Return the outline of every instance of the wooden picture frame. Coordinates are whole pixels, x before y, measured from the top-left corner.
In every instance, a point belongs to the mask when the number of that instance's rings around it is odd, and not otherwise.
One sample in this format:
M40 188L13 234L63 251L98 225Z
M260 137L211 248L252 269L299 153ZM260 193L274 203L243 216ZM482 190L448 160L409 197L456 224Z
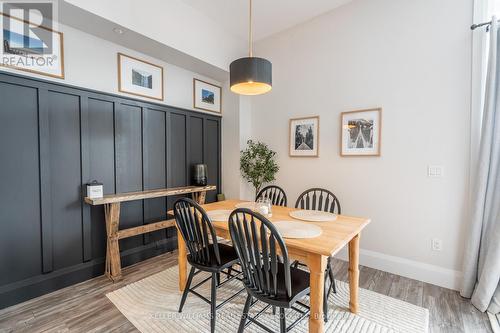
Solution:
M381 156L381 142L382 120L382 108L373 108L371 109L366 109L342 112L340 116L340 155L344 157L353 156Z
M51 72L50 67L44 70L44 66L40 66L38 61L34 61L38 65L38 69L31 69L33 68L10 65L0 62L0 67L4 67L26 72L37 74L54 78L65 79L64 54L64 37L63 33L44 26L38 26L38 28L51 32L55 36L57 37L53 39L58 41L57 53L53 53L52 55L46 55L48 60L44 60L48 63L50 58L50 63L57 62L56 70ZM6 18L13 19L27 24L34 25L30 22L4 13L0 13L1 22ZM0 57L7 57L5 54L4 46L7 41L3 40L4 36L2 33L2 42L0 46ZM23 57L23 55L15 55L13 54L8 57ZM45 57L37 57L41 59Z
M117 53L118 75L118 91L124 93L136 96L144 97L156 100L163 101L164 99L164 71L163 67L144 60L121 53Z
M222 114L222 88L216 85L193 77L193 108L205 111L214 112L212 113ZM208 96L204 96L205 93Z
M319 157L320 116L310 116L309 117L293 118L289 120L289 157Z

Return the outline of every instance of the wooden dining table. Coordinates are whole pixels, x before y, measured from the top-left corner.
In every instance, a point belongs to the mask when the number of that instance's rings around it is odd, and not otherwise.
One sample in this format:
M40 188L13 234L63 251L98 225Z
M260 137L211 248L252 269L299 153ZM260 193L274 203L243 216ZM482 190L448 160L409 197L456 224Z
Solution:
M319 226L322 230L321 235L315 238L303 239L293 239L285 238L289 256L307 265L310 272L310 305L309 332L324 332L323 308L324 282L324 276L327 265L327 261L330 256L334 255L347 245L349 256L349 282L350 298L349 305L351 313L358 313L359 263L359 243L361 231L370 223L370 219L338 215L334 221L326 222L305 222ZM187 251L183 241L178 241L179 283L179 288L182 292L185 288L187 277ZM288 213L298 209L286 207L272 206L272 217L268 218L271 222L282 221L300 221L291 217ZM234 210L236 204L243 202L239 200L226 200L224 201L202 205L206 211L217 210ZM218 236L230 240L228 223L211 221ZM182 240L182 236L178 233L178 239Z

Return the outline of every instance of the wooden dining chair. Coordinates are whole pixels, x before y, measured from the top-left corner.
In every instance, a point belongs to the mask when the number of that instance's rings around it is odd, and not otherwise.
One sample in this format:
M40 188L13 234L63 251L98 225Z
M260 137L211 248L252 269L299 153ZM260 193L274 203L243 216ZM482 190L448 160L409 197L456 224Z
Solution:
M271 204L273 205L286 207L287 205L287 198L286 194L284 190L278 186L274 185L270 185L260 190L256 197L256 201L261 198L267 198L271 200Z
M245 327L253 323L269 332L275 332L256 319L270 307L278 307L280 312L280 332L284 333L290 330L309 314L310 308L299 300L310 293L309 285L310 277L308 272L290 266L286 244L273 224L263 216L248 209L240 208L232 212L229 219L229 228L231 239L240 260L243 274L243 282L248 294L239 326L238 333L244 332ZM286 324L285 309L291 309L299 312L299 317L287 327ZM268 304L253 317L249 316L249 308L259 301Z
M180 198L174 204L174 209L175 221L189 252L187 259L191 267L188 279L184 290L179 308L181 313L189 291L211 305L211 332L215 332L216 316L216 310L234 298L245 289L242 289L222 302L218 306L216 303L216 295L217 289L233 279L238 278L240 271L232 270L232 266L239 263L238 255L233 247L228 245L218 243L214 228L204 209L193 200L186 198ZM209 300L194 290L209 280L211 280L211 299ZM212 274L191 288L191 284L194 276L203 271ZM221 272L225 274L227 277L221 284L220 279ZM234 276L231 272L235 272Z
M311 210L315 210L339 214L341 214L341 206L338 199L331 191L320 188L312 188L303 192L298 198L295 205L296 208ZM333 268L331 264L331 256L328 260L327 267L325 271L325 286L328 277L330 280L330 286L327 288L325 287L324 299L327 300L331 292L336 293L336 286L333 272ZM328 321L328 301L324 302L324 321ZM296 261L292 265L297 268L300 262Z

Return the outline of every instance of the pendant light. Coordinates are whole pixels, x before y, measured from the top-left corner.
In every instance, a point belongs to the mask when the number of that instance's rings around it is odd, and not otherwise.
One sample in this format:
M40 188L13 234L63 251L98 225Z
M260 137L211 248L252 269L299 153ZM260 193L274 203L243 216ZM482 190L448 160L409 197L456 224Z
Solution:
M235 93L243 95L259 95L269 92L272 88L272 63L266 59L257 57L253 57L252 48L252 0L249 0L249 57L240 58L234 61L230 65L230 89Z

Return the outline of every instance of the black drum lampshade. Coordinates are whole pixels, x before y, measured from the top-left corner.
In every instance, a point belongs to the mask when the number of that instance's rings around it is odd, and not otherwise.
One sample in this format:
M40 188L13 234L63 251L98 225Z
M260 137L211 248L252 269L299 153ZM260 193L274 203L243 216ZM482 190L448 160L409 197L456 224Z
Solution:
M266 59L257 57L253 57L252 44L253 44L252 23L252 0L249 0L249 56L234 60L230 65L230 88L232 92L242 95L258 95L268 93L272 88L272 65L270 61Z
M243 95L257 95L269 92L272 88L272 63L266 59L257 57L245 57L233 61L230 65L230 83L231 91Z

